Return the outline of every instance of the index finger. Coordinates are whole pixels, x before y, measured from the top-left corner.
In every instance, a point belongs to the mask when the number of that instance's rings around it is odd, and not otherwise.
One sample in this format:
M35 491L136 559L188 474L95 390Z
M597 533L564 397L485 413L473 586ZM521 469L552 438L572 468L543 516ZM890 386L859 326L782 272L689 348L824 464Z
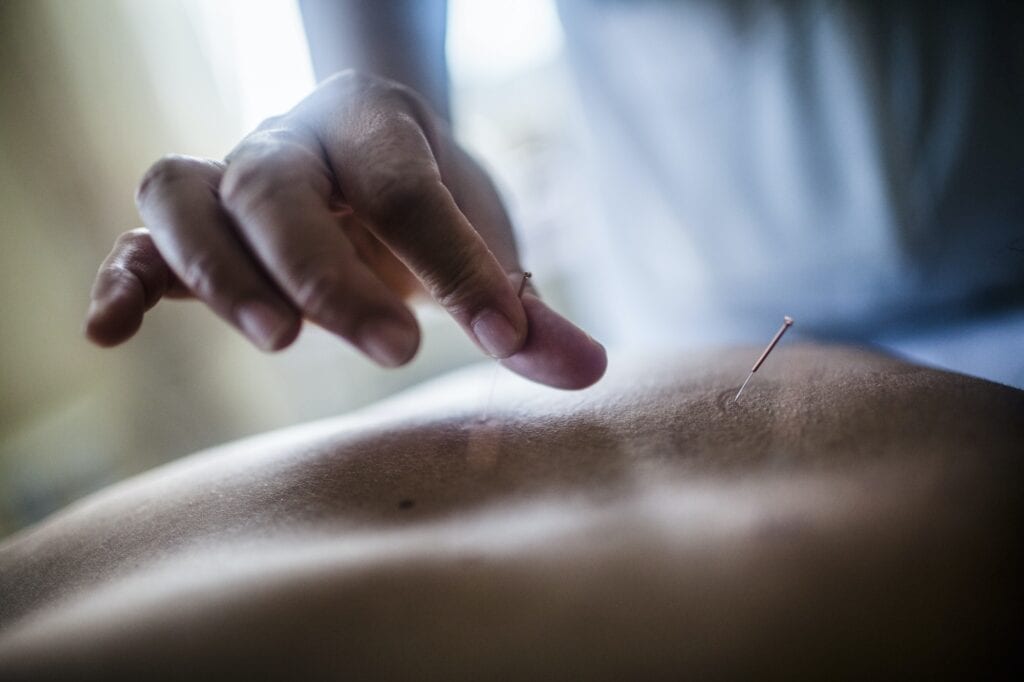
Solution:
M422 282L438 302L492 357L507 358L522 348L527 332L527 319L523 307L499 261L457 205L444 182L425 128L428 114L413 94L395 84L349 75L324 85L319 98L312 98L298 114L308 121L320 140L332 172L346 201L363 217L376 236L389 247Z

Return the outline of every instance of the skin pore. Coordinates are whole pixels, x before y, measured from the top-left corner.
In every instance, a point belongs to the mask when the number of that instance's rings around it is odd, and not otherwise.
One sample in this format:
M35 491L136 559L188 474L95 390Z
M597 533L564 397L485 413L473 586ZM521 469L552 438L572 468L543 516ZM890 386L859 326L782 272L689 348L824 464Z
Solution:
M459 372L353 414L248 439L203 452L104 490L0 544L0 677L206 677L274 674L317 679L349 674L389 678L551 677L623 678L853 676L1009 670L1020 627L1020 445L1024 440L1024 392L850 348L789 345L777 349L735 405L731 399L758 348L614 358L606 378L586 392L557 392L502 372L492 405L486 406L491 366Z

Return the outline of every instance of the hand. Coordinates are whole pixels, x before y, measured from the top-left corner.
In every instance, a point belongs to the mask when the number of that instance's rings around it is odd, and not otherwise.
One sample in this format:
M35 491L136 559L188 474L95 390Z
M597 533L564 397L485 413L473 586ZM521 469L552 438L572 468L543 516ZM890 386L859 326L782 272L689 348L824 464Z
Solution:
M520 269L510 222L487 174L454 142L443 123L414 92L394 82L345 71L328 80L289 113L263 123L231 152L225 162L179 156L161 158L143 177L136 199L146 226L121 235L97 276L86 324L86 335L98 345L113 346L131 337L141 325L144 312L164 296L197 297L262 350L279 350L294 341L304 318L342 337L383 366L397 366L410 361L419 346L419 328L405 302L423 292L434 297L483 350L528 378L564 388L582 388L601 378L606 364L604 348L530 294L522 301L517 294Z

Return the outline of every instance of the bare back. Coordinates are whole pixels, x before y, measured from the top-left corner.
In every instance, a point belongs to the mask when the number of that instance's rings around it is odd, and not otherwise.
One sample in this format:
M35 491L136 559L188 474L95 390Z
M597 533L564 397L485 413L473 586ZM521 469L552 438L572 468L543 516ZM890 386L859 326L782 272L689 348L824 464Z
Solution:
M489 366L446 377L355 414L249 439L204 452L102 491L0 545L0 675L77 677L215 677L227 674L333 678L345 673L384 678L693 677L840 675L1008 669L1020 631L1020 458L1024 450L1024 392L843 347L793 346L778 349L736 404L730 402L755 350L746 349L671 357L614 358L601 384L581 393L552 391L504 374L488 407Z

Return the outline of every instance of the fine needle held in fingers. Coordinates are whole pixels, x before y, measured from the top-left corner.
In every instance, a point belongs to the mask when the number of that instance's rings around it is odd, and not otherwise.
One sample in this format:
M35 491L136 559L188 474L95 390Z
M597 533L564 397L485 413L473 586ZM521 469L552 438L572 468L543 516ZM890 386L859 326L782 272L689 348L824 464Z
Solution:
M777 344L788 329L795 322L790 316L784 316L784 322L770 342L754 364L733 400L733 402L737 402L740 396L753 375L761 366L769 354Z
M486 421L489 416L490 408L493 398L499 372L500 372L500 364L496 364L493 372L485 408L480 418L481 421ZM518 289L517 296L521 298L528 280L532 277L532 272L523 272L521 281Z
M517 294L517 296L521 298L528 280L532 277L532 273L527 271L523 273L520 285Z

